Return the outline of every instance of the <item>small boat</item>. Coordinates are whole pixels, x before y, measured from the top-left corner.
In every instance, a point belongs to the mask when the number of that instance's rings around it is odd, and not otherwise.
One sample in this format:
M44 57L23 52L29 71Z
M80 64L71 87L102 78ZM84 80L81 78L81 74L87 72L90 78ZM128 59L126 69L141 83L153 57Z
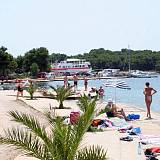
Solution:
M135 71L134 71L130 73L131 77L138 78L150 78L157 77L157 75L151 74L151 73L138 70L137 70Z
M98 76L107 77L113 77L118 75L120 71L120 69L103 69L102 71L98 73L100 75Z

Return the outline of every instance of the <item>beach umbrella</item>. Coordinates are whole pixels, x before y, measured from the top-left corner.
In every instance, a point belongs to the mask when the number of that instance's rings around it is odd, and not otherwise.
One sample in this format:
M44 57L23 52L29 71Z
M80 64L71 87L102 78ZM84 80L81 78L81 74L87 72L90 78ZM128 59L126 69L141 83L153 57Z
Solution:
M111 80L107 80L102 84L106 87L111 87L115 88L115 105L116 103L116 88L123 89L131 89L131 88L124 80L116 79L109 79Z

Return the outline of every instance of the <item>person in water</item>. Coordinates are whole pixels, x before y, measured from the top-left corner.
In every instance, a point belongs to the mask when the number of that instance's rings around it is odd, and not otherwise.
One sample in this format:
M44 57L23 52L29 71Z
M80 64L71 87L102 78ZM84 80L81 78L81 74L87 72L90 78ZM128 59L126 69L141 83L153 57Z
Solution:
M156 93L157 91L151 87L150 88L150 84L151 83L147 82L144 84L146 85L144 89L143 93L145 96L145 101L147 109L147 118L151 119L150 107L152 102L152 95Z

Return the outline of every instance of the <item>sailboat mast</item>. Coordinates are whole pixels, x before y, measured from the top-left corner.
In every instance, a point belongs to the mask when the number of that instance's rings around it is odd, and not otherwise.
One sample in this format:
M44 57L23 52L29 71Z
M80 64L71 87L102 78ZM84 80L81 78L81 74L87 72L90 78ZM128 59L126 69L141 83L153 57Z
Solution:
M130 50L130 46L128 44L128 68L129 66L128 70L129 68L129 74L131 71L131 59Z

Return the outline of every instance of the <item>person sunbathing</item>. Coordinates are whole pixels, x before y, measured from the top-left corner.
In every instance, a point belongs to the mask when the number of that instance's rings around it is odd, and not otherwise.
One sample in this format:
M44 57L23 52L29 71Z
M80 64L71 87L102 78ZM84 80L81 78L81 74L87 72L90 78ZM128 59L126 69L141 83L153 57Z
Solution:
M106 114L107 114L108 117L117 117L123 119L125 119L126 121L130 120L126 117L126 115L124 111L122 107L119 111L116 105L114 104L112 100L109 100L107 106L106 106L108 110Z

